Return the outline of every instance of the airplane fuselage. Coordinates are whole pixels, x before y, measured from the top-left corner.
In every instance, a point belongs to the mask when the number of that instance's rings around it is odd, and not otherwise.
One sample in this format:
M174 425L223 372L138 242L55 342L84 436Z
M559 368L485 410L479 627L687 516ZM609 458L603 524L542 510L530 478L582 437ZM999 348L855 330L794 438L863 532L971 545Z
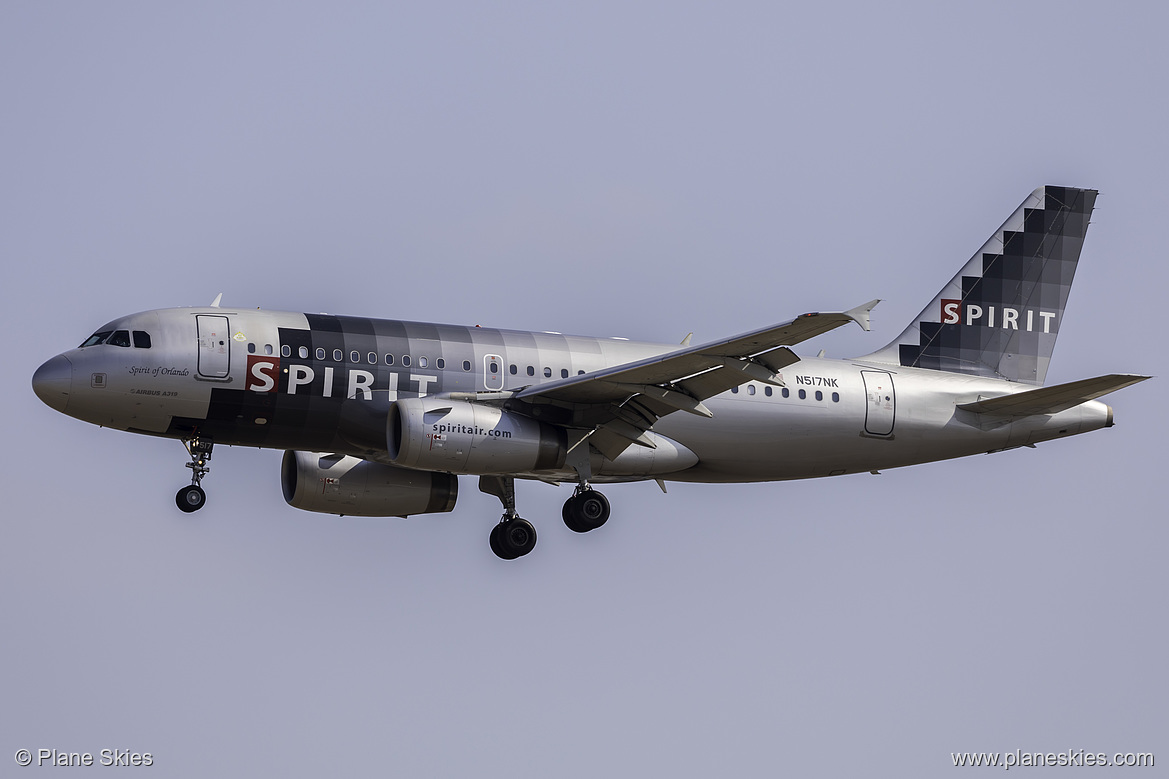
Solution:
M77 418L106 427L182 439L198 436L221 444L346 454L385 461L385 414L390 404L400 399L515 390L675 351L677 346L607 338L278 311L184 308L149 311L114 320L97 332L127 335L65 352L57 358L55 408ZM805 358L783 369L774 383L751 381L707 400L713 419L679 412L660 419L652 431L673 445L621 461L597 463L595 482L653 479L702 482L740 482L796 479L865 472L1015 447L1110 426L1111 408L1093 400L1058 413L988 423L958 405L1021 390L1017 383L867 361ZM570 482L575 476L562 467L520 474Z

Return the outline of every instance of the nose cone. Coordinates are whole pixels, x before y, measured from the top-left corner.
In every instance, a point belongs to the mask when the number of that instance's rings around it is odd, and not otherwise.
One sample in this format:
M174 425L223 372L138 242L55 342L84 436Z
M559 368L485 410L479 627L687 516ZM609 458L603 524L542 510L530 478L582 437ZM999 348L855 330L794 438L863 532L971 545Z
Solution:
M71 387L72 375L72 366L69 360L61 354L50 359L37 369L32 379L32 385L35 393L47 406L64 413L67 404Z

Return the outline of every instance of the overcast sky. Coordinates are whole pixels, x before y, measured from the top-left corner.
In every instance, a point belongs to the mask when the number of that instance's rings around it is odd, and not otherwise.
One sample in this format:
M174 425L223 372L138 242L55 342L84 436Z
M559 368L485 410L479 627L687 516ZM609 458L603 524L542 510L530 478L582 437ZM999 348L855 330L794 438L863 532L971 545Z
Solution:
M959 751L1152 752L1169 765L1164 476L1167 165L1167 12L1157 3L806 4L556 3L6 3L0 5L0 253L7 324L0 440L5 501L0 544L0 774L18 776L16 749L150 751L153 776L941 776ZM614 516L601 531L578 537L559 521L568 488L519 484L519 508L540 530L535 553L512 564L494 558L486 537L501 508L466 478L454 513L406 520L317 516L285 506L279 489L279 452L217 447L204 511L182 516L172 498L189 477L181 444L92 427L41 405L28 384L35 367L115 317L143 309L206 304L223 291L225 304L662 340L712 339L817 310L843 310L880 296L871 334L848 327L798 348L843 357L870 352L890 341L1034 188L1049 183L1101 190L1048 382L1122 372L1163 375L1113 396L1117 427L1032 449L838 479L742 486L608 487Z

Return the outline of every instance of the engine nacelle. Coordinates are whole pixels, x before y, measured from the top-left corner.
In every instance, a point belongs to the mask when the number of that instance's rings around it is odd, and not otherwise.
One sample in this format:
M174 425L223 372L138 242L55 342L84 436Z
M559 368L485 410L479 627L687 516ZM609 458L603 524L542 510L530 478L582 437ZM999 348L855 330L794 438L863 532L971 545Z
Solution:
M492 474L557 469L564 465L566 454L566 433L561 429L513 412L482 404L438 398L425 397L399 400L391 406L387 422L387 450L393 463L407 467L467 474Z
M438 473L400 468L351 456L286 450L281 465L281 485L286 502L296 508L316 512L360 516L407 516L413 514L448 512L454 508L457 497L457 477L448 473Z

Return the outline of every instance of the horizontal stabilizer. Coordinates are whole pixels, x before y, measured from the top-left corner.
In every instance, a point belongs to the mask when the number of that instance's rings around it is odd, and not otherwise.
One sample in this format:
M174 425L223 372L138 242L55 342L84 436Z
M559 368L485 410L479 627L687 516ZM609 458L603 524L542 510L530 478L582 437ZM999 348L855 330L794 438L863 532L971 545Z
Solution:
M1020 392L959 405L959 409L981 414L1015 417L1055 414L1152 377L1126 374L1113 374Z

